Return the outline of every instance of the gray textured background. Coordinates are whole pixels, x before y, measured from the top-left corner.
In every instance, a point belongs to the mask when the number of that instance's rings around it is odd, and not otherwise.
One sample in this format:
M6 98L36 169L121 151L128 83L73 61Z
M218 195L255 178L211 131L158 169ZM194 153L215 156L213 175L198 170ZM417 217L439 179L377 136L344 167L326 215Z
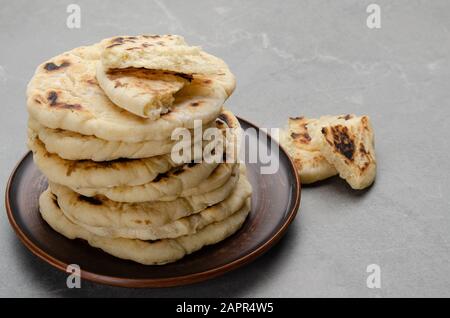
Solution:
M301 210L286 237L269 253L250 265L215 280L181 288L136 290L109 287L83 282L82 290L68 290L65 286L65 276L30 254L16 238L3 212L0 217L0 296L7 296L271 296L362 296L367 297L400 296L450 296L450 165L449 161L450 79L450 1L376 1L382 8L382 29L372 31L366 27L368 1L78 1L10 1L0 0L0 93L1 101L0 138L1 158L0 181L2 194L10 171L26 150L25 143L26 126L25 87L37 64L63 51L113 35L148 33L172 33L184 35L190 43L197 44L226 60L237 77L238 88L227 104L236 113L264 127L283 127L289 115L313 116L354 112L371 115L376 133L376 146L379 163L377 181L369 191L355 193L342 181L334 179L303 190ZM66 5L72 2L80 4L82 9L82 29L66 29ZM382 273L382 289L366 288L366 266L372 263L380 264Z

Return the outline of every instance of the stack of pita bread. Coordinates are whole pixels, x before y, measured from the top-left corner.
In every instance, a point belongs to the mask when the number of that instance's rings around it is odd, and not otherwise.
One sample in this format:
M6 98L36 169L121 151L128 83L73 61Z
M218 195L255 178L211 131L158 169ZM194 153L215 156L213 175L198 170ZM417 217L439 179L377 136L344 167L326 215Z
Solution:
M376 161L374 145L374 132L368 116L357 116L353 114L334 116L323 116L317 119L301 117L289 118L288 126L280 135L281 143L293 159L302 183L309 184L337 175L346 180L353 189L364 189L373 183L376 173Z
M117 257L149 265L173 262L205 246L222 241L240 228L250 210L251 187L245 175L245 170L229 152L236 155L240 129L239 122L233 114L223 108L223 104L235 88L235 79L225 63L197 47L189 46L181 36L142 35L109 38L91 46L80 47L52 58L38 67L27 88L27 106L29 114L28 144L36 164L49 181L49 187L40 197L40 211L42 216L53 229L70 239L85 239L89 244ZM184 161L174 159L174 150L180 142L173 139L173 133L182 128L189 133L189 148L182 150ZM218 132L208 143L202 135L194 134L198 128L202 131L209 129Z

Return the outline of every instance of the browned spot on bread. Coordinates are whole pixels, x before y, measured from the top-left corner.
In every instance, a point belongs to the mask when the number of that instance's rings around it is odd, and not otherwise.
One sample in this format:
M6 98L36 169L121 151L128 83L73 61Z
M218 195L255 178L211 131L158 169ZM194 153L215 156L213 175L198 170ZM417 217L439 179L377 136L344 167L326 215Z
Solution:
M342 119L347 120L351 119L354 117L350 114L348 114L344 116L339 116L338 119Z
M301 159L295 158L294 160L294 164L298 170L301 170L303 166L302 163Z
M120 46L122 44L120 43L114 43L116 44L112 44L106 47L107 49L112 48L116 46Z
M87 79L86 82L87 83L91 85L99 86L98 85L98 83L96 79L90 78L92 79Z
M291 138L302 143L309 143L311 141L311 137L310 136L307 132L303 133L299 133L293 132L291 134Z
M300 116L298 117L290 117L291 120L295 120L295 121L299 120L303 120L304 118L304 116Z
M334 148L348 159L353 160L355 150L355 146L353 141L349 134L348 128L341 125L338 125L330 127ZM327 135L327 129L325 126L322 130L322 134ZM327 143L331 144L327 137Z
M56 63L51 62L47 63L44 65L44 69L48 71L53 71L70 66L70 63L68 61L64 61L59 65L54 64Z
M168 174L166 173L161 173L159 174L158 174L156 178L152 181L154 182L158 182L162 180L163 179L168 177Z
M363 116L361 119L361 121L363 129L368 131L370 130L369 123L369 118L367 116Z
M147 225L151 224L151 221L149 220L144 220L144 223Z
M212 81L208 79L203 81L204 84L208 84L212 83Z
M172 175L175 175L176 176L181 174L182 172L183 174L184 168L182 167L180 167L172 171Z
M366 161L366 163L365 161L362 167L360 167L361 174L362 173L369 167L370 163L370 161Z
M150 38L154 39L162 37L159 35L143 35L144 38Z
M199 164L193 161L189 163L188 162L187 167L191 168Z
M363 143L360 143L359 151L363 154L368 154Z
M135 220L134 222L138 224L141 224L143 222L140 220Z
M116 37L112 39L111 42L114 43L122 43L124 42L124 38L122 37Z
M34 101L39 104L43 103L39 100L41 99L35 98Z
M126 50L130 51L131 50L142 49L139 47L131 47L126 49Z
M55 91L50 91L47 97L47 101L48 101L50 107L55 108L63 109L80 110L82 109L82 106L79 104L69 104L61 102L58 102L58 93Z
M114 88L122 87L126 87L127 86L126 82L125 84L121 82L118 80L117 79L114 83Z
M203 103L202 101L198 101L196 102L192 102L190 105L190 106L195 107L196 107Z
M102 205L102 201L94 197L88 197L83 195L79 195L78 198L80 200L88 203L92 205Z
M121 45L127 42L135 43L135 41L137 38L138 37L130 36L128 37L116 37L112 39L111 40L110 42L111 44L105 48L110 48Z
M172 73L176 76L183 78L189 81L190 83L193 79L193 76L189 74L187 74L181 73L177 72Z
M167 111L163 114L161 114L161 118L163 116L166 116L172 113L172 110L171 109L167 109Z
M155 46L153 44L149 43L144 43L143 42L142 47L146 48L151 46Z

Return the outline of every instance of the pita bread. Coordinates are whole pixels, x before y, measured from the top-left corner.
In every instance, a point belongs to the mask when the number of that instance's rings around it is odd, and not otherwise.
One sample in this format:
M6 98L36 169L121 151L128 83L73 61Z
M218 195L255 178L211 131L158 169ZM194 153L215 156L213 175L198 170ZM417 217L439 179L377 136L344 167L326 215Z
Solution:
M87 160L75 161L62 159L58 155L47 152L42 142L37 138L29 138L28 145L33 152L33 159L37 166L48 179L53 182L65 185L71 188L84 187L109 187L121 185L138 185L147 183L153 181L161 174L181 165L172 161L170 154L142 159L121 159L113 161L97 162Z
M179 198L173 201L165 202L156 201L137 204L129 204L121 205L107 199L96 198L95 200L80 196L69 189L63 190L52 184L51 191L56 195L60 208L68 219L78 225L99 236L131 238L145 240L154 240L168 238L172 238L195 233L204 227L212 223L222 221L240 209L251 194L251 187L246 179L236 175L230 179L230 186L212 191L203 195L186 198ZM228 198L223 196L228 193ZM235 180L239 180L235 186Z
M246 204L238 211L223 221L210 224L194 234L184 236L174 239L165 239L152 242L133 239L117 238L109 238L96 235L73 223L66 218L60 209L54 195L48 189L40 197L40 212L44 220L57 232L70 239L75 239L77 238L85 240L92 246L101 249L107 253L119 258L130 260L147 265L166 264L177 260L200 249L204 246L218 243L236 232L243 224L250 210L250 206Z
M180 197L188 193L191 195L194 190L198 194L197 187L202 187L202 189L210 189L217 184L217 179L222 180L230 176L234 164L230 164L224 163L220 164L203 162L198 164L192 163L172 170L165 174L161 174L153 181L145 184L133 186L122 186L99 188L83 188L85 187L71 188L76 192L85 196L91 197L99 195L102 195L114 201L121 202L131 202L129 203L163 200L171 199L175 197ZM216 167L219 173L213 176L213 172Z
M44 144L47 151L56 154L63 159L74 160L110 161L124 158L131 159L138 159L169 154L177 141L171 139L155 141L146 141L133 143L118 141L110 141L98 138L94 136L88 136L65 130L55 129L51 129L41 125L30 117L28 126L37 136L40 141ZM195 145L203 141L192 138L192 143ZM203 130L215 126L210 124L203 127ZM190 130L191 135L194 136L193 130Z
M345 179L353 189L362 189L371 185L375 179L376 171L376 161L374 145L374 133L368 116L343 115L337 117L334 121L326 123L320 130L323 137L322 140L321 152L329 162L335 166L341 178Z
M171 111L163 115L157 120L144 119L114 105L99 86L96 77L96 68L100 58L100 44L77 48L53 58L38 67L27 88L27 106L30 116L43 126L54 129L60 129L72 131L85 135L92 135L105 140L131 142L140 142L148 140L168 140L173 130L180 127L193 129L195 120L201 120L203 124L211 123L220 113L222 105L227 96L223 88L215 82L198 80L194 79L185 91L177 94Z
M316 123L316 119L308 119L304 117L297 117L288 119L288 128L281 133L280 140L281 144L286 150L292 158L300 177L302 184L309 184L328 178L337 174L336 170L325 158L322 154L316 138L321 138L321 136L314 137L311 132L308 125Z

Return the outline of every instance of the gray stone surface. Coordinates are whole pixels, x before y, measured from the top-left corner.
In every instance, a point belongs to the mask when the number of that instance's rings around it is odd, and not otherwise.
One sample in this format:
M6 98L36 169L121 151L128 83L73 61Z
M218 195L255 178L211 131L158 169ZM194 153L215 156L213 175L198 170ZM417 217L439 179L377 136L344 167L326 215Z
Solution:
M303 190L300 212L285 238L269 253L250 265L214 280L181 288L135 290L109 287L83 282L82 290L68 290L65 286L65 276L30 254L15 236L3 212L0 217L0 296L179 296L293 296L381 297L392 296L450 296L450 145L449 141L450 99L450 3L446 1L376 1L382 8L382 29L372 30L366 27L366 7L370 1L49 1L1 1L0 6L0 95L1 99L0 140L1 157L0 184L2 194L11 170L24 153L26 128L25 87L38 63L65 50L117 34L172 33L184 35L189 42L198 44L227 61L238 78L238 88L227 104L236 113L264 127L279 127L284 125L288 116L303 114L313 116L354 112L371 115L376 133L376 146L379 164L377 181L369 191L355 192L337 178ZM66 5L72 2L80 3L82 11L82 29L67 29L66 24ZM366 288L366 266L372 263L381 265L382 289Z

